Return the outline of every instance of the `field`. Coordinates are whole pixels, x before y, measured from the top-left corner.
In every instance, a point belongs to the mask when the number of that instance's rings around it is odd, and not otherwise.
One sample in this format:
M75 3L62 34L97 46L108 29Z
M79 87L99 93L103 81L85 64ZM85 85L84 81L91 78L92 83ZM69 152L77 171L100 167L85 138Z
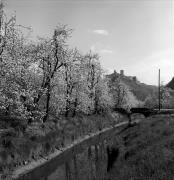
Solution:
M155 116L145 119L140 123L133 127L127 129L121 134L119 138L120 150L120 154L117 160L114 165L113 169L109 173L107 179L114 180L160 180L164 179L166 180L170 180L174 179L174 117L166 115L159 115ZM118 148L118 141L116 148Z

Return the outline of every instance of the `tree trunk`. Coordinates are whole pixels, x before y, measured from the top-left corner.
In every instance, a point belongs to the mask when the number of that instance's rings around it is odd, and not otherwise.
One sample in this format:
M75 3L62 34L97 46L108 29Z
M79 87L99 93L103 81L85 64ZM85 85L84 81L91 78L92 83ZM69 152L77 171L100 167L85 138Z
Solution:
M77 103L78 100L76 96L75 100L74 105L73 115L71 116L75 117L76 113L77 106L78 102Z
M50 93L51 89L50 80L49 80L47 92L47 96L46 105L46 113L43 119L43 122L46 122L48 118L49 114L49 110L50 100L51 94Z

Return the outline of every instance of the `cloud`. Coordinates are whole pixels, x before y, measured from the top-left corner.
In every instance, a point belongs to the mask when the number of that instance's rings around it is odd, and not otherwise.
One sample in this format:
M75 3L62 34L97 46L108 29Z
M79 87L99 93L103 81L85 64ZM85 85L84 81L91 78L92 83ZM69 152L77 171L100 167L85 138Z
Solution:
M114 52L112 50L106 49L102 49L101 51L100 49L100 53L105 54L112 54Z
M94 44L90 47L90 49L93 53L94 52L101 54L112 54L113 52L109 46L105 46L105 45L98 42Z
M114 52L112 50L108 49L102 49L98 48L94 45L93 44L90 48L90 49L92 52L96 52L100 54L111 54Z
M93 33L106 36L110 34L109 33L107 30L101 29L96 29L98 30L93 30Z

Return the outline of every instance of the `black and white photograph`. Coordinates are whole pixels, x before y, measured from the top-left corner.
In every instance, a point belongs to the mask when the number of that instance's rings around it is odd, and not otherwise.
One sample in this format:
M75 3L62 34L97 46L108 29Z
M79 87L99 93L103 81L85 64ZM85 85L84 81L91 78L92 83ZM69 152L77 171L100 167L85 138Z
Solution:
M174 0L0 0L0 180L174 180Z

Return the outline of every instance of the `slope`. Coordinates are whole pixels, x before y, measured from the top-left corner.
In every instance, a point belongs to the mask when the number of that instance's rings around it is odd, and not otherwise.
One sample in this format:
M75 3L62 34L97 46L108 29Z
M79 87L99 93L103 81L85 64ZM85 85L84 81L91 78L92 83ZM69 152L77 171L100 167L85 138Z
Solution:
M143 101L145 100L147 96L151 95L158 90L157 87L158 86L149 85L139 82L136 77L132 76L127 76L120 74L116 72L113 73L106 76L112 80L110 81L112 81L117 80L115 79L120 78L120 81L127 85L132 93L136 96L138 100Z

